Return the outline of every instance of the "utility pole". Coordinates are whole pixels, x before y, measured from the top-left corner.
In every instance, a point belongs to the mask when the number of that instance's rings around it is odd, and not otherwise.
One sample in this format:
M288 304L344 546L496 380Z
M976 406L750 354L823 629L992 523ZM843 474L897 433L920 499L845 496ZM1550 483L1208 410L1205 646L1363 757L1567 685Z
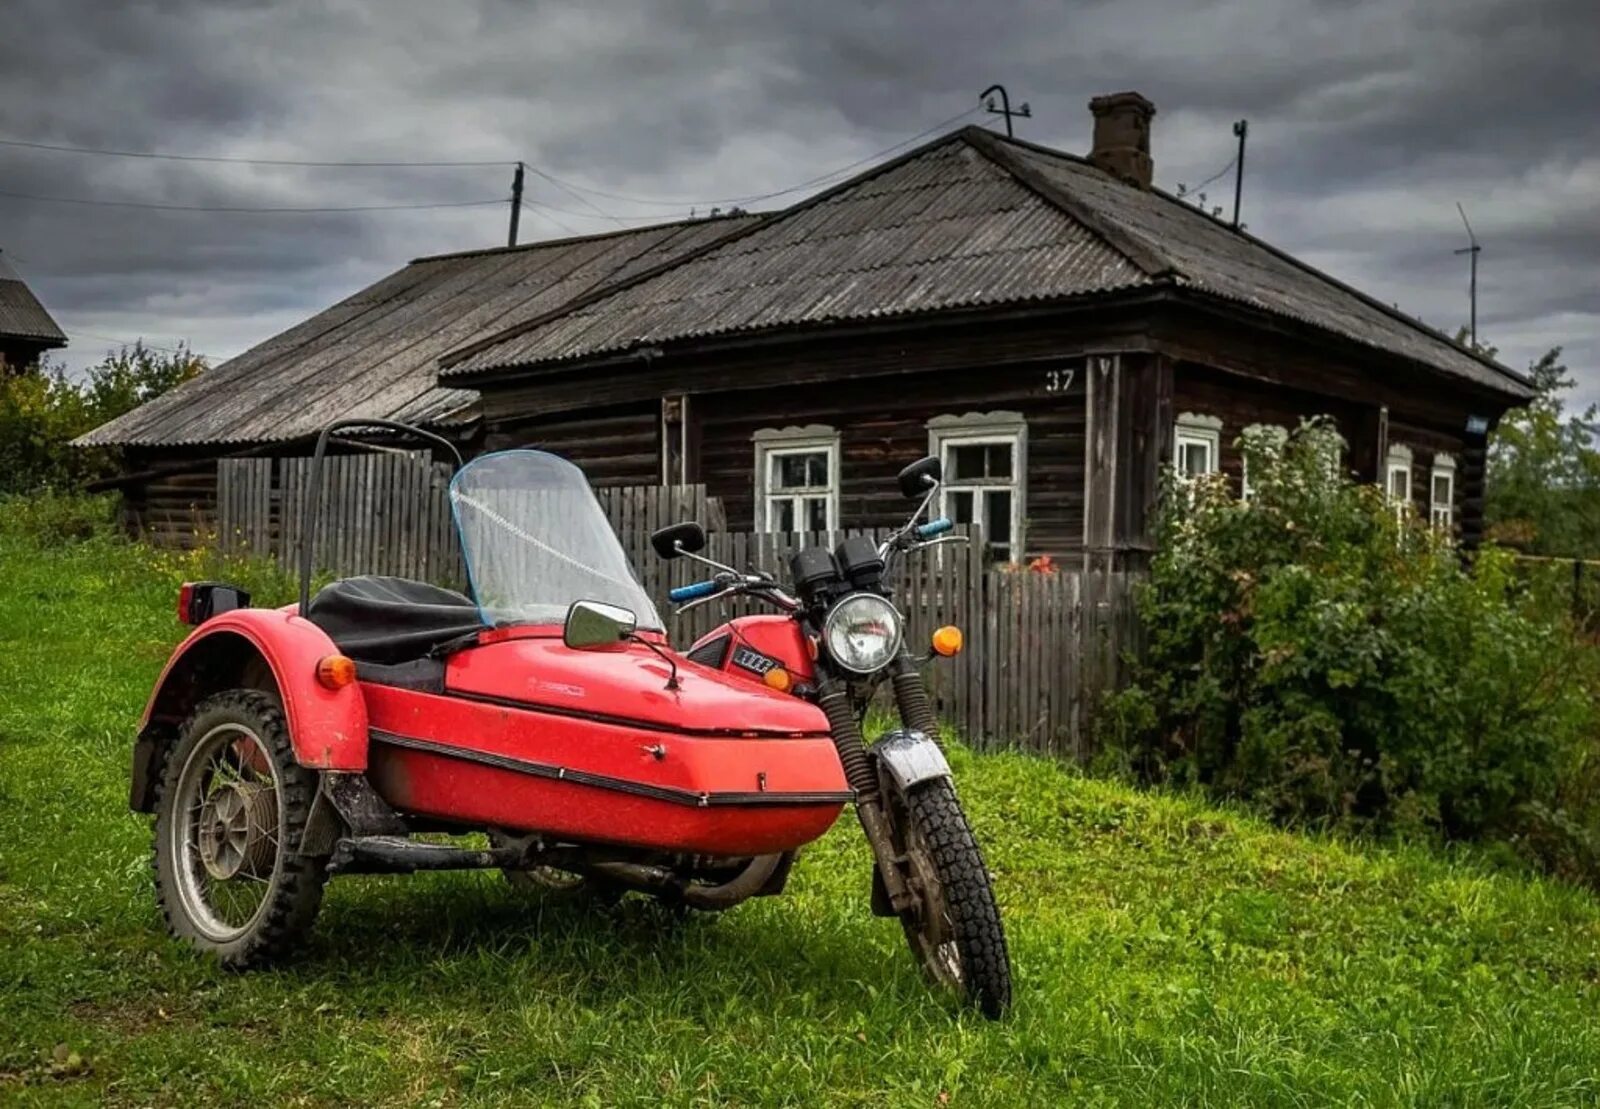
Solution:
M1238 139L1238 151L1236 159L1236 174L1235 193L1232 225L1236 230L1240 225L1240 218L1246 142L1248 131L1248 120L1242 119L1233 124L1233 133Z
M1012 117L1031 118L1031 108L1027 102L1022 103L1014 112L1011 108L1008 93L1004 86L997 83L989 87L980 94L980 98L989 113L1002 115L1005 119L1005 125L1008 138L1014 138ZM991 95L998 92L1002 107L996 108Z
M523 161L517 161L515 167L512 188L508 241L507 245L513 247L517 245L520 216L524 186L524 165Z
M1469 297L1470 311L1469 335L1473 348L1477 347L1476 325L1478 256L1481 248L1476 239L1463 207L1458 200L1457 207L1469 238L1469 247L1454 250L1455 255L1468 254L1470 259Z

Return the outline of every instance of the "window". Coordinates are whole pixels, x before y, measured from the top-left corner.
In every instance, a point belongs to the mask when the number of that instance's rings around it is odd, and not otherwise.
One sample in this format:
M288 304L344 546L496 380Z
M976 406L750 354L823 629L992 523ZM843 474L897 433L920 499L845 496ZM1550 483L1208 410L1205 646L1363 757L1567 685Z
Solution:
M754 433L756 525L758 531L786 533L833 530L838 526L839 435L833 428L815 425L800 428L766 429Z
M943 474L941 513L957 524L980 524L988 551L997 560L1014 561L1022 555L1026 460L1026 423L1018 413L999 412L937 417L928 423L930 452L942 460Z
M1430 480L1430 522L1434 527L1447 534L1453 531L1454 517L1454 503L1455 459L1450 455L1441 453L1434 456Z
M1391 445L1387 456L1385 485L1386 493L1398 513L1404 512L1411 503L1412 497L1412 451L1408 447L1401 445Z
M1244 434L1260 438L1275 451L1280 457L1288 441L1289 433L1287 429L1278 425L1256 424L1244 428ZM1248 455L1241 451L1241 498L1247 501L1252 499L1253 493L1250 477L1250 460Z
M1212 416L1183 413L1177 418L1174 443L1174 467L1181 478L1190 479L1204 474L1215 473L1220 469L1220 441L1222 420Z

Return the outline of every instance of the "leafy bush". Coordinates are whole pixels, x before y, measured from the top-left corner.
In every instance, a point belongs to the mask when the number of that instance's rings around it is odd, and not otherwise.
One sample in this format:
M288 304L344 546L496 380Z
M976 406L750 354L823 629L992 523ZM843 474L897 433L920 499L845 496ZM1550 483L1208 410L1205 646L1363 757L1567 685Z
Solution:
M46 488L69 489L107 473L111 460L109 452L69 447L71 440L149 400L204 370L204 361L184 348L165 354L136 345L109 354L103 362L89 370L81 381L73 380L61 368L45 366L35 371L0 375L0 493L27 493Z
M1578 641L1550 591L1531 588L1505 551L1483 549L1466 569L1455 547L1369 486L1352 484L1336 472L1338 440L1331 427L1312 421L1284 442L1248 433L1241 444L1251 473L1252 500L1236 500L1221 477L1182 483L1170 478L1157 524L1159 552L1139 601L1149 647L1132 685L1112 699L1106 744L1110 756L1144 778L1197 784L1216 794L1248 800L1287 822L1506 841L1572 872L1591 867L1591 812L1600 718L1593 695L1600 686L1597 650Z

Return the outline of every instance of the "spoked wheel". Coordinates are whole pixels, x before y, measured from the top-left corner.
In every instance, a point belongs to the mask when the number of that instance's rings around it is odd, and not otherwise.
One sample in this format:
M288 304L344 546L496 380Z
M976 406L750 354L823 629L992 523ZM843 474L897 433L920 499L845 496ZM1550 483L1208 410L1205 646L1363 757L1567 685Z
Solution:
M317 786L317 775L295 763L281 710L273 699L260 692L237 690L212 696L196 709L167 757L158 798L154 857L158 898L172 934L217 957L229 968L241 969L279 956L296 945L314 921L326 878L324 859L303 857L291 849L299 843Z
M950 782L943 778L921 783L904 792L886 780L885 793L890 802L897 851L906 859L907 876L919 899L900 919L913 955L931 983L949 989L993 1020L1009 1009L1011 994L1009 957L999 913L983 858Z

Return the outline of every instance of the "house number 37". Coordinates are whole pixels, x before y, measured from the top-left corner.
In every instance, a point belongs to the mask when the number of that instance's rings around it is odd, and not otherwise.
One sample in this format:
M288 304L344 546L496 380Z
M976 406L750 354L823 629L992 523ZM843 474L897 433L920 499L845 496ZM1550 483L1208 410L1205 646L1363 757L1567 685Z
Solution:
M1070 390L1076 375L1076 369L1064 369L1055 368L1044 371L1045 391L1052 394L1064 393Z

